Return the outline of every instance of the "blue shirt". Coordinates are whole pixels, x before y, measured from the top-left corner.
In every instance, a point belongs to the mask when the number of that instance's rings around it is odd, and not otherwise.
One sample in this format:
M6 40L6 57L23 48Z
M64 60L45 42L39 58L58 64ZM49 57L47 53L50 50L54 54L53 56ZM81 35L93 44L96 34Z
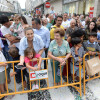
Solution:
M0 47L3 48L4 46L2 41L0 37Z
M44 48L44 44L40 36L39 36L35 34L34 33L33 40L33 46L36 53L37 53L42 49ZM27 38L25 37L23 37L20 42L19 49L19 54L22 56L24 56L24 51L28 46ZM42 57L44 58L45 57L45 53L43 51Z
M41 27L38 31L38 29L33 29L34 33L40 36L42 39L44 43L45 48L48 48L50 43L50 33L48 29L46 27L42 26Z
M100 33L98 31L97 34L97 39L100 40Z

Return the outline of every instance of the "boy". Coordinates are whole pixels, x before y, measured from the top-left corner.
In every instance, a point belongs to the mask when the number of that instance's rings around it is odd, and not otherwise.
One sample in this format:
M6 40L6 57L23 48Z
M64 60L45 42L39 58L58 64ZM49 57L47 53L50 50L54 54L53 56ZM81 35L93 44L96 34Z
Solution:
M17 83L21 83L22 81L21 73L21 69L17 69L17 67L16 68L15 66L17 66L17 64L19 63L14 63L14 68L15 70L15 72L10 73L10 75L12 78L15 74L16 81ZM19 52L18 48L14 47L10 47L9 52L9 53L12 57L15 62L17 60L18 61L20 57L19 53L17 52ZM26 87L25 75L28 79L29 76L24 66L23 69L23 78L24 90L26 90L27 85Z
M72 44L71 53L74 59L74 67L73 64L73 59L71 59L70 68L71 66L71 75L73 78L73 73L74 75L75 76L77 81L79 81L79 63L80 61L82 66L82 60L84 59L82 59L84 55L85 54L84 49L82 46L82 40L80 38L76 37L74 38L72 38L71 42ZM73 67L74 68L74 74L73 72ZM81 73L82 74L82 70ZM82 76L83 75L81 75L81 76Z
M97 33L93 32L91 32L88 36L88 40L85 42L83 42L83 46L85 51L88 52L91 56L92 58L92 56L98 54L95 52L99 51L100 53L100 47L97 42L95 42L97 37Z

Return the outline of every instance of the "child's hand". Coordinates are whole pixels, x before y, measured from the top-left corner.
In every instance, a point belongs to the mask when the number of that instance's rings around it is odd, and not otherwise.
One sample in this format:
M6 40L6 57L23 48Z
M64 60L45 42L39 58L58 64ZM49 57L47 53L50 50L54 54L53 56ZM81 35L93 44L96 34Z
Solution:
M80 48L78 46L75 46L75 51L76 51Z
M88 51L89 55L92 55L92 51Z
M79 62L83 61L82 60L82 58L79 58Z
M10 73L10 76L13 77L16 73L17 72L14 72Z
M41 68L41 66L38 66L37 70L40 70Z
M38 69L35 67L33 67L32 70L35 71Z
M7 63L2 63L1 65L5 67L6 65L7 67Z
M14 29L12 28L9 29L11 30L9 31L14 32Z
M92 55L95 55L96 53L97 52L92 52L91 56Z
M33 58L32 61L37 61L37 58Z

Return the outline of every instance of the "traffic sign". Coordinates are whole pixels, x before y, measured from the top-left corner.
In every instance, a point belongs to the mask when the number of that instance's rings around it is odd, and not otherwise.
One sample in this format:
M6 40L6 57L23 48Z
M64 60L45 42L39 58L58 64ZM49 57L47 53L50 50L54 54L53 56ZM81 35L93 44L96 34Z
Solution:
M48 2L46 2L45 5L46 8L50 8L50 3Z

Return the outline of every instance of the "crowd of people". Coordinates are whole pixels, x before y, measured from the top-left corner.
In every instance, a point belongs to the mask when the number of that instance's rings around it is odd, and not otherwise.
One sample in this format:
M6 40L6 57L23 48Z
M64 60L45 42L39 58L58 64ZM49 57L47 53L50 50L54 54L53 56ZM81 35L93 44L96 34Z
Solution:
M0 63L0 89L1 93L4 93L7 89L6 90L6 85L5 78L6 80L5 71L5 66L7 70L7 79L9 84L11 80L10 76L11 77L15 75L17 84L22 82L21 73L21 68L23 71L23 78L24 88L26 91L27 87L25 77L29 78L29 69L32 71L41 70L41 64L45 63L44 64L44 69L46 69L47 68L45 59L43 62L42 58L46 58L49 57L51 58L50 63L51 61L52 74L54 79L54 72L55 74L55 85L60 85L60 65L62 66L61 69L63 77L67 77L66 70L66 61L68 61L68 63L69 75L73 77L73 73L75 77L75 80L79 80L79 63L80 61L82 66L83 62L83 57L85 53L89 53L92 56L97 54L97 51L100 52L100 14L97 18L95 17L91 18L90 19L88 15L83 15L75 14L75 13L71 16L67 13L62 14L64 15L57 15L57 16L53 14L54 12L53 13L42 16L33 16L32 21L32 26L29 26L25 17L23 16L18 15L14 15L10 20L7 16L3 15L0 16L0 24L2 24L0 31L0 61L4 62L5 63ZM11 67L12 69L12 64L7 64L6 61L13 61L20 60L20 62L14 64L15 71L14 72L10 72ZM39 89L38 81L34 81L33 83L32 81L32 90L37 89ZM73 60L69 57L72 55L74 59L74 74L73 71ZM65 56L65 58L61 58L61 56ZM55 71L54 68L54 64L55 66ZM38 64L37 60L39 60ZM55 60L55 62L52 61Z

